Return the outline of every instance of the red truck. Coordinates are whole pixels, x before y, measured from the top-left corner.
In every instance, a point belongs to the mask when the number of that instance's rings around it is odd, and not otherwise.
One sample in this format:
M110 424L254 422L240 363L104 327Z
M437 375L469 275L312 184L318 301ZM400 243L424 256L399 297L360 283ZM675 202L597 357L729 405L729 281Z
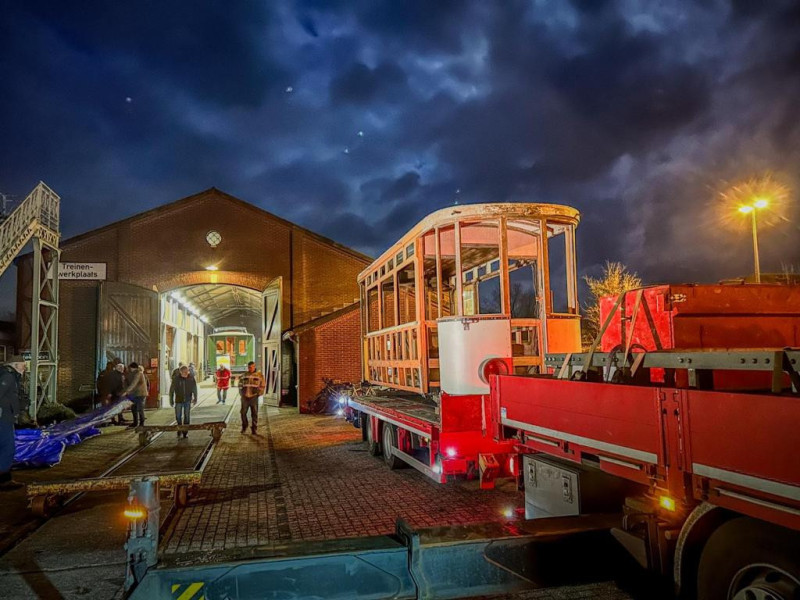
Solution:
M346 415L363 431L373 453L382 455L391 468L406 462L442 483L452 476L477 476L486 488L498 477L515 477L524 489L528 518L622 511L613 535L644 566L673 577L679 595L704 599L787 599L800 597L800 488L797 433L800 422L800 351L786 348L800 347L800 286L756 285L654 286L602 301L603 328L589 352L580 353L574 243L577 211L553 205L478 205L449 208L426 218L361 275L365 378L377 388L376 395L347 399Z

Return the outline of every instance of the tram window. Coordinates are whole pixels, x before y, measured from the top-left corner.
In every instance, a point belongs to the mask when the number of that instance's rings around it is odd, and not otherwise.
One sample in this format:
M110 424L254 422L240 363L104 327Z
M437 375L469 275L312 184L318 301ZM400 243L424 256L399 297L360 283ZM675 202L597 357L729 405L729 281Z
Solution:
M217 340L216 343L216 354L219 355L224 355L225 353L225 348L224 341L222 340Z
M234 338L230 337L228 337L227 339L226 337L226 342L227 354L230 355L234 355L235 351L234 342Z
M552 304L551 312L556 313L568 313L575 312L574 292L570 289L573 284L569 259L568 245L572 243L572 232L570 226L562 225L548 224L548 250L550 285Z
M499 265L499 256L500 252L498 224L490 222L466 223L460 225L461 253L461 269L464 315L485 314L498 314L502 312L503 304L501 294L500 269L491 270L492 265Z
M409 262L406 266L399 270L397 278L398 288L399 316L399 324L410 323L416 321L415 273L414 262Z
M395 307L396 301L394 285L394 279L389 276L381 285L381 292L382 296L381 300L382 318L382 327L385 328L396 326L395 317Z
M246 344L246 340L239 340L239 355L244 356L247 354Z
M538 300L536 292L536 262L522 259L509 259L509 277L511 318L517 319L538 318Z
M370 288L367 293L368 321L368 332L374 332L380 330L380 324L378 310L378 291L377 287Z

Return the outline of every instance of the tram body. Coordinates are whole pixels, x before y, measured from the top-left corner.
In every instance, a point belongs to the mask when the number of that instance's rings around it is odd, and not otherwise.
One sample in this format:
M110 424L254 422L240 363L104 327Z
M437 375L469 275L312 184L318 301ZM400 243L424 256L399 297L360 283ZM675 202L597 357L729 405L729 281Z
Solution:
M224 365L233 373L242 373L246 371L248 362L255 361L255 337L242 327L224 327L215 329L213 333L207 336L207 359L209 367L215 370Z

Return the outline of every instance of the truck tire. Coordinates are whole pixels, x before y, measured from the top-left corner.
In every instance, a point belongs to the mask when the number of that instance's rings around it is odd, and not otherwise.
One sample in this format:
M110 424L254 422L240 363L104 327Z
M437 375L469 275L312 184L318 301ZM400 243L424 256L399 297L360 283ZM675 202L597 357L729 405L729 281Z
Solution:
M382 443L383 457L384 461L391 470L394 470L402 467L404 463L401 459L392 453L392 449L397 447L397 437L395 427L385 422L382 429Z
M709 538L702 552L699 564L697 596L698 600L787 600L800 597L800 534L765 522L743 517L728 521L719 527Z
M368 448L369 453L373 456L380 456L381 452L380 441L373 439L372 430L372 423L375 417L369 415L366 420L366 429ZM380 426L379 429L380 432Z

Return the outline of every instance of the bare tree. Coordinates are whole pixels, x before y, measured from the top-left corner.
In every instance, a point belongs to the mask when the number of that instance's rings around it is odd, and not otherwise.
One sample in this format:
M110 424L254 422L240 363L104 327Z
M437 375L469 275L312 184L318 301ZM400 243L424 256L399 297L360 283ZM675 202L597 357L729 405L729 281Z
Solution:
M589 288L590 296L589 302L585 305L584 316L582 323L582 336L584 345L590 345L598 333L601 326L600 319L600 298L607 296L616 296L625 291L642 287L642 280L636 273L628 270L626 266L619 262L611 262L607 261L599 278L585 276L584 280Z

